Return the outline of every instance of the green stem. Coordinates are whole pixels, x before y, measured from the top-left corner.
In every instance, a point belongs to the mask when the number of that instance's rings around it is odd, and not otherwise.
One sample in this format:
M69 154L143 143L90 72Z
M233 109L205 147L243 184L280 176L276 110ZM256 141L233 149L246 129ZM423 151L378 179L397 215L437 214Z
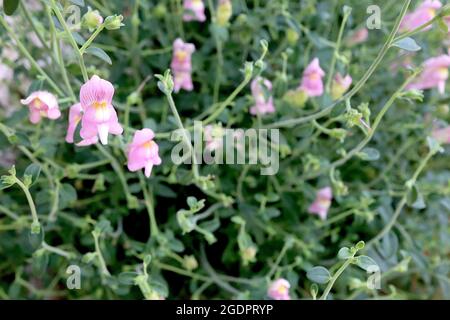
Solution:
M384 57L391 46L395 37L397 33L401 22L410 4L411 0L405 0L401 11L390 34L376 58L363 76L353 88L353 89L346 93L345 95L322 110L316 113L303 117L279 121L266 126L269 129L274 128L291 127L300 124L309 122L313 120L318 119L327 115L338 105L342 102L354 96L364 85L374 72Z
M157 224L155 215L154 206L151 194L147 188L147 186L145 182L145 180L141 172L139 174L139 178L141 186L144 196L145 203L149 217L150 223L151 236L156 237L158 236L159 232Z
M352 262L353 260L353 258L356 252L350 257L350 258L345 261L343 265L339 268L330 280L327 285L321 297L320 296L320 300L326 300L334 284L339 277Z
M29 61L35 69L36 69L55 91L59 96L63 96L64 95L62 91L58 86L50 77L39 65L36 61L31 55L9 26L2 15L0 13L0 22L6 30L11 39L15 42L18 48L21 52Z
M336 43L331 62L327 80L326 85L326 92L330 92L331 85L331 81L332 81L335 69L337 58L340 48L343 34L345 27L346 24L349 17L349 13L345 13L343 18Z
M40 227L40 224L38 216L34 202L30 192L29 191L28 187L27 187L23 184L21 180L14 176L14 180L16 184L20 187L25 194L30 208L33 221L33 225L38 226ZM37 233L40 233L40 229L39 229L39 232L37 232L38 230L38 229L34 230L32 228L33 233Z
M23 2L21 4L22 13L23 12L26 19L28 21L32 28L34 32L45 49L50 53L51 53L51 49L50 49L45 41L44 37L42 35L38 30L29 12Z
M391 219L378 234L366 243L365 250L373 245L389 232L395 224L403 209L407 202L407 198L409 193L414 186L416 182L418 177L425 167L428 162L432 157L436 153L432 150L430 150L427 155L420 163L418 167L409 181L408 180L409 184L404 192L402 197L396 208L396 209Z
M104 258L100 249L99 238L99 234L98 234L94 231L92 234L94 238L95 246L95 248L97 255L98 260L100 265L101 271L103 275L109 276L111 275L107 268Z
M56 5L55 0L51 0L51 6L58 20L66 33L70 43L74 50L79 62L79 66L80 66L84 81L87 82L89 79L86 67L84 61L83 57L75 40L69 27L68 27L64 18L59 10L58 6Z
M183 134L183 138L185 142L189 148L190 153L191 151L192 163L192 170L194 175L194 179L197 181L199 177L199 174L197 166L197 161L195 156L195 152L190 139L187 134L186 129L185 129L174 102L172 95L170 92L165 93L169 104L169 106L176 120L178 128L182 130Z
M89 38L83 45L79 50L79 51L82 56L95 39L100 33L104 28L104 24L101 24Z

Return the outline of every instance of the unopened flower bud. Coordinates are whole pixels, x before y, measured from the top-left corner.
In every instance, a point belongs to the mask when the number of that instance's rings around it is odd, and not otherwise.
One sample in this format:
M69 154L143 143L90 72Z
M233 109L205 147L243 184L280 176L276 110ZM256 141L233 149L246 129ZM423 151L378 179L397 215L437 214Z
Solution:
M91 10L89 9L87 13L83 16L82 23L83 26L91 31L97 29L103 22L103 18L99 13L97 10Z
M299 40L300 36L298 32L294 29L293 28L289 28L286 32L286 38L289 44L292 46L296 45L298 40Z
M184 256L184 266L187 270L191 271L197 269L198 265L198 263L196 259L193 255L189 255Z
M257 251L256 247L252 246L249 246L241 251L241 256L243 260L243 264L246 265L251 262L254 262L255 260L256 255Z
M114 30L121 29L119 28L125 25L122 23L123 19L123 16L121 15L116 15L112 16L108 16L105 20L105 28L108 30Z

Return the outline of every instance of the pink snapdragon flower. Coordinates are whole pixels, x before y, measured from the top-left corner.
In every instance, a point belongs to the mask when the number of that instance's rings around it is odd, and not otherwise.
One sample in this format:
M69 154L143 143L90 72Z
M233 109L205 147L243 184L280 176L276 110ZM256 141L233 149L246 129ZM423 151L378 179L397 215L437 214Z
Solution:
M331 205L332 198L333 198L332 194L332 190L331 187L326 187L321 189L317 192L315 201L312 203L308 209L308 212L312 214L317 214L324 221L327 217L328 211Z
M183 16L183 20L186 21L197 21L204 22L206 19L205 12L205 6L202 0L184 0L183 5L185 12Z
M310 97L314 97L321 96L324 90L323 87L323 82L322 78L325 76L325 72L321 68L319 64L319 58L314 58L304 71L301 86L298 88L303 91Z
M331 91L331 95L334 100L336 100L343 96L343 95L350 87L352 83L352 78L349 74L344 77L339 73L337 73L334 78L332 84Z
M74 134L78 124L82 118L82 108L81 103L78 103L70 107L69 114L69 124L65 140L69 143L73 143L74 141Z
M271 298L275 300L290 300L289 291L290 287L290 283L286 280L282 278L281 278L272 282L269 287L267 293L267 295Z
M432 137L442 144L450 144L450 126L447 127L439 129L434 129L432 133Z
M29 120L34 124L35 124L40 122L42 117L48 118L53 120L59 118L61 114L57 100L57 98L52 94L46 91L37 91L32 93L29 97L21 100L21 103L28 106L30 110Z
M158 154L159 148L157 144L153 140L154 136L154 132L150 129L145 128L135 132L132 142L128 148L128 152L127 156L128 160L128 169L133 172L143 169L145 169L145 176L150 177L152 169L154 165L160 165L162 161Z
M273 97L271 95L267 96L265 95L265 91L270 94L272 87L272 83L268 80L261 77L257 77L252 81L251 86L251 90L253 97L255 101L255 105L250 108L250 114L255 115L259 114L262 115L269 113L274 113L275 109L273 101Z
M431 58L425 61L423 65L424 69L420 76L413 82L408 85L407 89L417 89L421 90L426 89L437 87L440 93L443 94L445 91L445 85L449 75L448 69L450 66L450 55L442 55L437 57Z
M123 131L123 127L119 124L117 114L112 104L112 100L114 93L114 86L109 82L100 78L96 75L95 75L80 88L80 102L84 113L82 117L80 135L83 140L76 145L81 146L85 146L97 143L99 139L104 146L108 143L108 134L121 135Z
M411 31L415 29L432 20L436 15L436 11L442 7L442 3L438 0L425 0L412 12L406 15L403 19L400 26L400 31L406 32L407 31ZM423 29L424 30L429 30L431 27L431 25Z
M195 48L194 44L182 42L184 41L178 38L174 41L173 48L173 55L171 64L171 68L174 75L174 92L178 92L181 88L185 90L189 91L193 90L193 85L191 76L192 70L191 56L194 51L195 53Z
M360 28L352 33L346 40L346 44L349 46L352 46L365 42L368 38L369 33L367 28Z

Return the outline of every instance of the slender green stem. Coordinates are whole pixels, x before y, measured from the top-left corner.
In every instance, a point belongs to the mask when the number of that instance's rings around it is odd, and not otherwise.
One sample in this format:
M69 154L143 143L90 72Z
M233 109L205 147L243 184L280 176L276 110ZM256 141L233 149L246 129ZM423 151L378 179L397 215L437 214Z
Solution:
M133 197L130 192L128 186L125 176L122 170L122 168L114 156L111 155L103 146L98 143L96 145L99 151L109 160L112 167L118 176L123 188L124 192L127 196L127 200L128 199Z
M79 66L80 66L84 81L88 81L89 79L86 67L84 61L83 57L75 40L70 29L67 24L58 7L55 2L55 0L51 0L51 6L58 20L66 33L70 43L74 50L79 62Z
M373 124L371 129L368 134L355 148L348 152L345 156L331 164L331 168L335 168L344 164L356 154L362 150L372 139L376 130L381 122L382 118L389 109L400 95L408 84L420 73L420 68L407 78L407 79L397 90L384 105L381 110L378 114Z
M8 34L15 43L18 48L24 56L28 59L31 64L41 75L49 84L55 91L60 97L64 95L62 91L54 81L50 77L39 65L22 43L18 38L14 32L9 26L2 15L0 13L0 22L6 30Z
M330 93L331 84L334 74L337 58L338 57L341 44L342 40L343 33L345 29L346 24L349 17L349 13L345 13L342 20L337 39L331 62L327 80L326 85L326 91Z
M52 35L52 38L55 44L57 53L58 61L58 66L61 74L63 78L65 84L70 95L71 99L73 103L77 102L77 99L71 86L65 66L61 48L59 40L57 38L56 34L57 34L55 25L51 15L51 10L46 4L45 7L48 19L50 23L50 31Z
M303 117L279 121L266 126L265 127L269 129L274 128L291 127L300 124L309 122L313 120L318 119L327 115L338 105L342 102L353 97L361 89L377 68L388 51L398 31L401 22L410 4L411 0L405 0L401 11L390 34L387 39L382 48L373 62L366 72L354 87L342 97L329 105L322 110L316 113Z
M195 156L195 152L190 139L188 136L178 112L174 101L171 92L165 93L169 104L169 106L176 120L178 128L182 130L183 134L183 140L184 138L186 144L189 148L189 152L191 153L192 161L192 170L194 175L194 179L197 181L199 177L199 174L197 166L197 161Z
M95 31L88 39L79 50L79 51L82 56L95 39L100 33L104 28L104 24L101 24Z
M8 216L12 219L14 220L18 220L20 217L6 207L5 207L2 205L0 205L0 212L2 212Z
M158 226L157 226L152 196L148 189L144 178L142 173L140 171L139 176L139 178L141 186L144 196L145 203L149 217L150 223L151 236L156 237L159 233Z
M67 259L72 259L74 256L74 254L66 251L59 248L48 245L45 241L42 244L42 248L49 252L51 252L63 257Z
M100 249L99 238L100 235L95 232L95 230L92 234L94 238L95 248L97 255L98 260L100 265L101 271L103 275L109 276L111 275L108 269L107 268L104 258Z
M291 244L287 241L285 241L284 245L281 250L274 264L271 268L271 269L267 275L267 279L271 279L276 272L280 264L282 259L285 255L290 245Z
M251 74L250 76L246 76L244 79L227 98L226 100L222 102L216 110L209 116L203 121L205 125L210 123L214 121L223 111L226 107L232 103L232 102L236 97L246 86L250 81L251 79Z
M402 197L396 208L396 209L391 219L378 234L366 243L365 250L373 245L389 232L395 224L403 209L407 202L407 198L410 191L415 184L418 177L425 167L429 161L435 153L433 150L430 150L427 155L420 163L418 167L415 171L412 177L408 182L408 186L404 192Z
M34 32L43 46L47 51L51 53L51 50L45 41L44 37L42 35L39 31L29 12L26 7L22 2L21 4L21 8L27 21L28 21L32 28Z
M25 194L26 197L29 205L33 221L33 224L37 225L35 226L40 226L40 224L38 216L34 202L30 192L29 191L28 187L25 186L21 180L14 176L14 180L16 184L20 187Z
M339 277L352 262L353 260L353 258L356 252L350 257L344 263L336 272L332 277L328 283L321 297L320 296L320 300L326 300L334 284Z

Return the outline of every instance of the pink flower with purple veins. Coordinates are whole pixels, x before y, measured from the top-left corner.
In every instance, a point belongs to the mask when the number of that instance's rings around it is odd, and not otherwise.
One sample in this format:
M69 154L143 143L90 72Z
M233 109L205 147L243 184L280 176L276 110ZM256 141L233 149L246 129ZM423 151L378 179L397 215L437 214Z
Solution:
M30 96L25 99L22 99L21 102L24 105L28 105L30 111L29 120L34 124L41 122L42 117L51 119L53 120L59 118L61 115L56 97L52 94L46 91L35 91Z
M183 5L185 12L183 16L183 20L186 21L198 21L203 22L206 20L205 11L205 6L202 0L184 0Z
M424 69L420 76L415 81L408 85L407 89L419 89L417 90L429 89L437 87L439 92L442 94L445 92L445 85L449 75L448 69L450 66L450 55L442 55L437 57L431 58L425 61L423 65Z
M332 191L331 187L326 187L321 189L317 192L315 201L309 206L308 211L309 213L313 214L317 214L322 220L326 220L333 196L332 195Z
M102 79L96 75L95 75L80 88L80 102L84 113L82 117L80 135L83 140L76 145L81 146L85 146L97 143L99 139L103 145L108 144L108 134L121 135L123 131L123 127L119 124L116 111L112 105L112 100L114 93L114 87L110 82Z
M65 140L69 143L73 143L74 141L74 134L78 124L82 118L82 108L81 103L78 103L70 107L69 112L69 123Z
M400 26L400 31L411 31L427 23L433 19L436 15L437 10L442 7L442 3L438 0L427 0L422 2L422 4L417 7L414 11L406 15L403 19ZM424 31L430 29L431 25L423 29Z
M272 299L277 300L289 300L291 299L289 294L290 284L287 280L281 278L276 280L271 283L268 289L267 295Z
M321 69L318 58L314 58L304 71L301 83L299 89L303 91L310 97L314 97L321 96L324 90L323 81L323 77L325 76L325 72Z
M252 81L251 86L251 90L253 97L255 101L255 105L250 108L250 112L253 116L258 114L263 115L269 113L274 113L275 109L273 101L273 97L270 95L272 88L272 83L268 80L261 77L257 77Z
M184 41L178 38L174 41L173 48L173 55L171 63L171 69L174 75L174 92L178 92L181 88L182 89L189 91L193 90L193 85L191 75L192 71L192 67L191 56L195 52L195 48L194 44L182 42Z
M157 144L153 140L154 136L154 132L150 129L145 128L135 132L132 142L129 146L127 155L128 161L127 165L129 170L133 172L143 169L146 177L150 177L152 171L153 165L160 165L162 161L159 155L159 148Z

